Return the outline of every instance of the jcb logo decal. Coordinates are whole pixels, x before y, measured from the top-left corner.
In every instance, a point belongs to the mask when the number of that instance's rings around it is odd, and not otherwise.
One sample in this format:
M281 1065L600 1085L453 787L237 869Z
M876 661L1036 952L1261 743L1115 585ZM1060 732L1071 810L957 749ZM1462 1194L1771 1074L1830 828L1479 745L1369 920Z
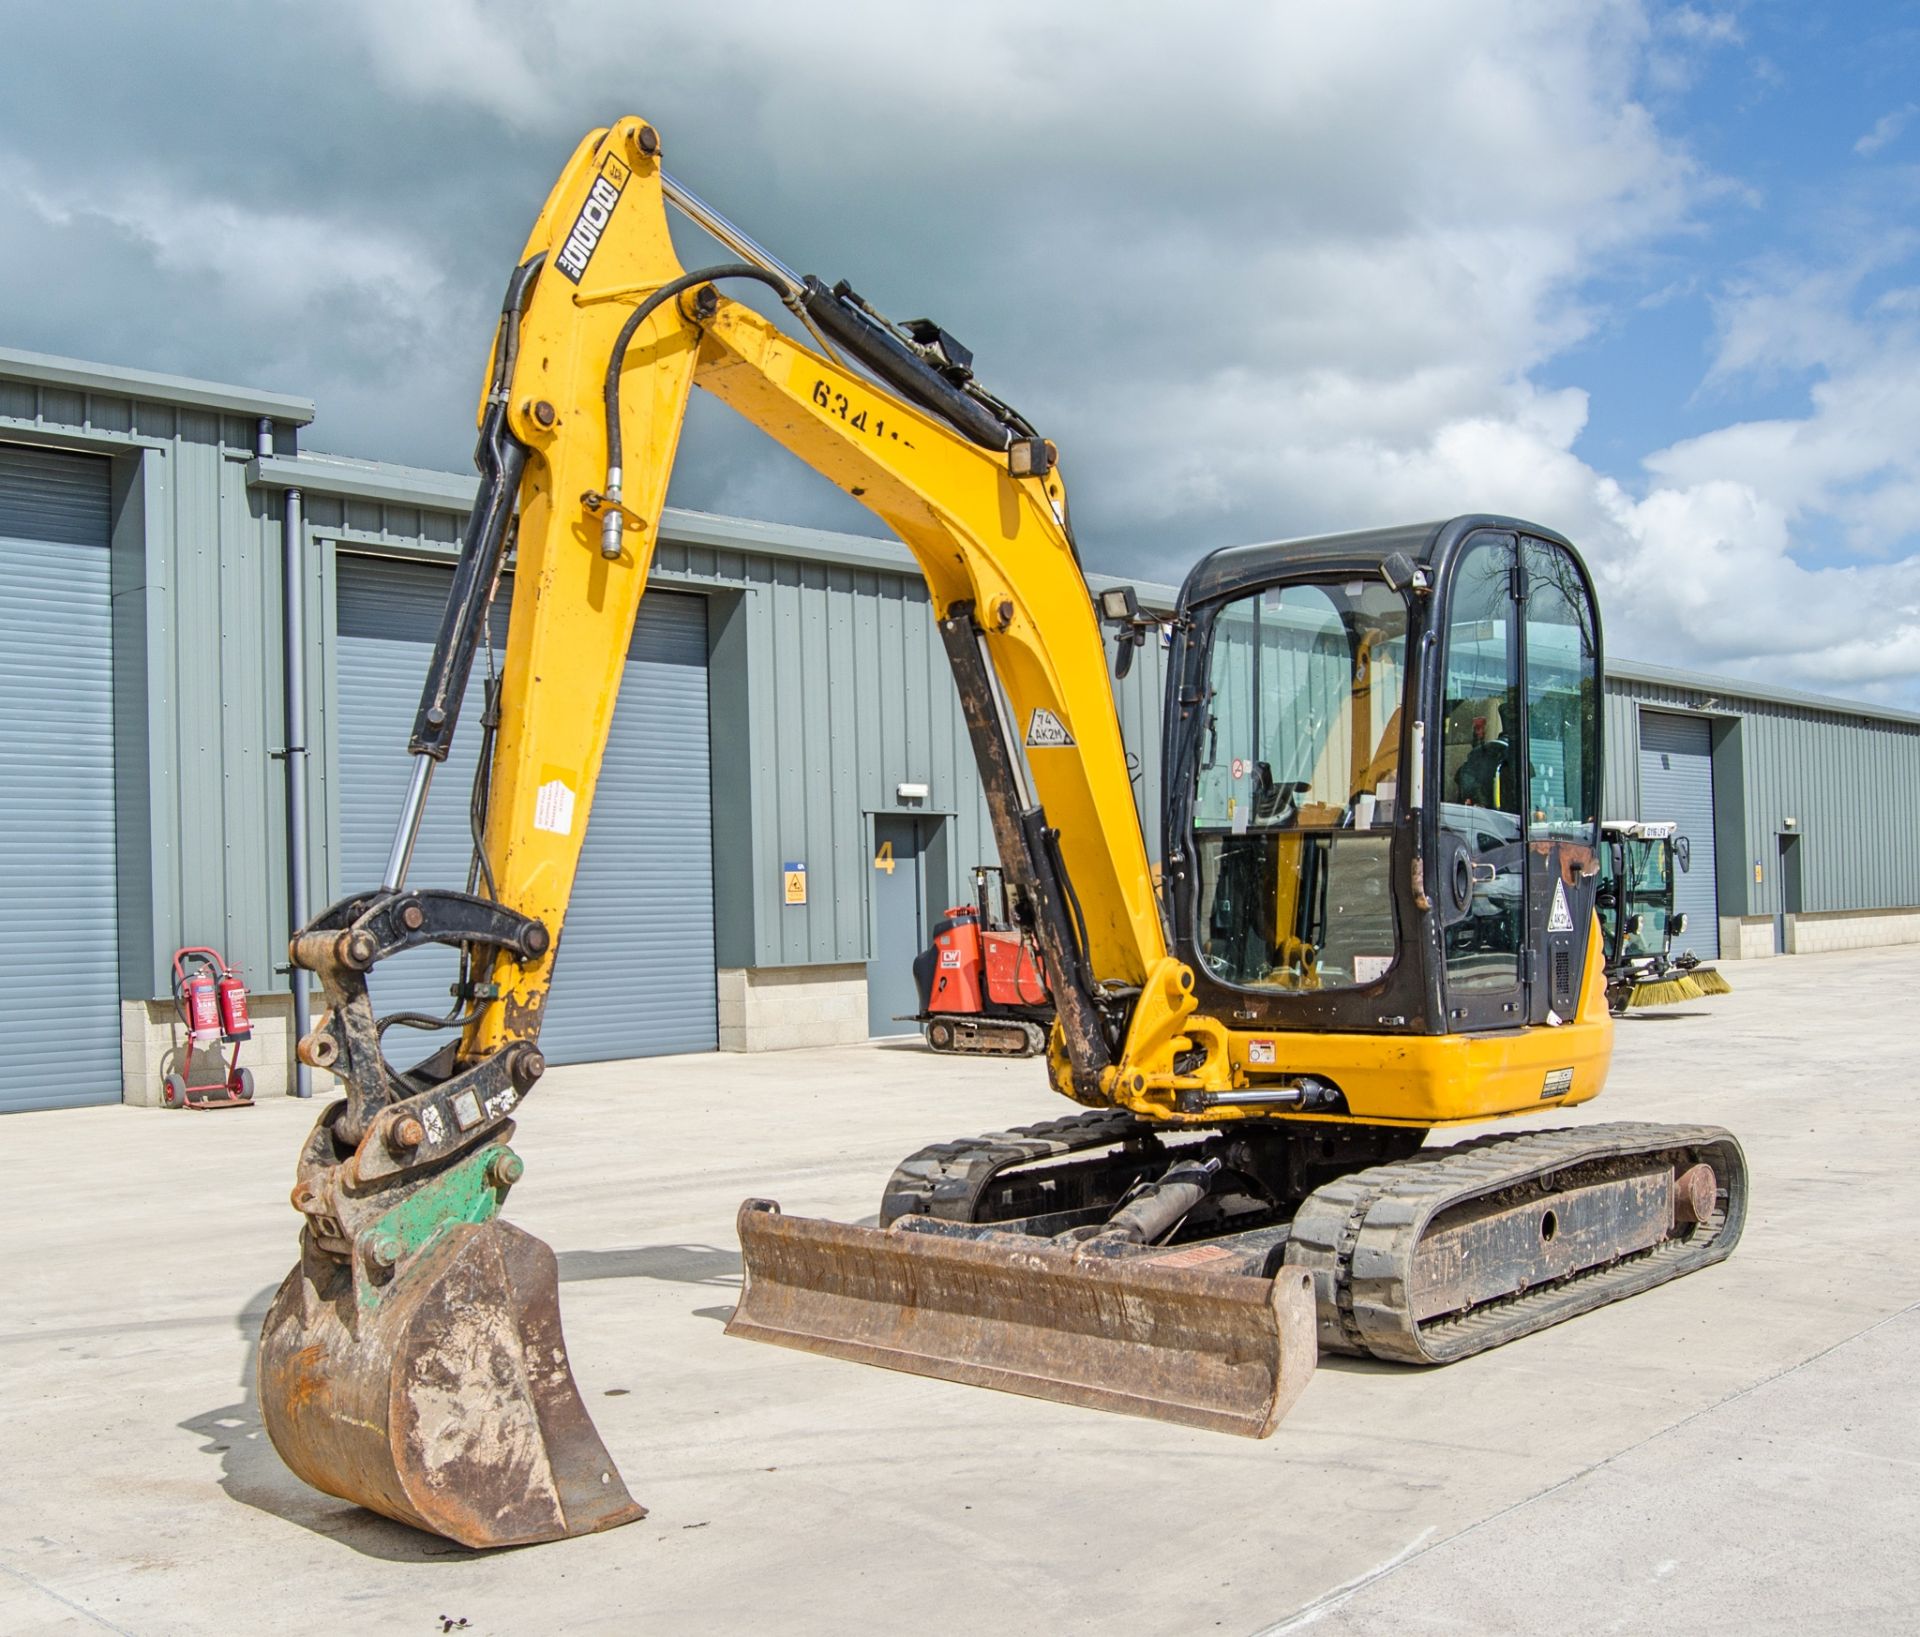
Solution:
M593 184L556 259L558 270L577 286L585 272L623 190L630 173L617 159L609 157Z

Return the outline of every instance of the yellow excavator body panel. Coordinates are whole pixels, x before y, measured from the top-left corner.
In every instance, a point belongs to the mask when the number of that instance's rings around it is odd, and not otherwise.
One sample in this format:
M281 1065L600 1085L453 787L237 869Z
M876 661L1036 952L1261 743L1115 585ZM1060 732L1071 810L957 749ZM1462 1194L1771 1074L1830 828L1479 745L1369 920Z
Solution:
M1487 1121L1584 1103L1601 1093L1613 1048L1613 1019L1606 1005L1602 941L1596 932L1588 941L1587 967L1577 1015L1558 1026L1443 1035L1226 1030L1224 1059L1230 1070L1229 1086L1255 1088L1312 1075L1342 1090L1346 1108L1340 1113L1263 1113L1254 1105L1222 1104L1191 1112L1180 1108L1180 1091L1120 1085L1115 1102L1160 1122L1216 1125L1228 1121L1285 1119L1289 1122L1411 1126L1423 1129ZM1211 1081L1174 1076L1174 1086L1212 1090Z

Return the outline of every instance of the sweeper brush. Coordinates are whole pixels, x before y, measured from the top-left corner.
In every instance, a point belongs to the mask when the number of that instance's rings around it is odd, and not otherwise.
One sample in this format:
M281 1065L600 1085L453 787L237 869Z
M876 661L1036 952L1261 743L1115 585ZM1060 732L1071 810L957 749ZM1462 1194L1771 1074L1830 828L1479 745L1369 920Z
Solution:
M1635 984L1632 989L1628 1001L1628 1007L1646 1007L1674 1004L1702 998L1705 992L1692 975L1681 975Z

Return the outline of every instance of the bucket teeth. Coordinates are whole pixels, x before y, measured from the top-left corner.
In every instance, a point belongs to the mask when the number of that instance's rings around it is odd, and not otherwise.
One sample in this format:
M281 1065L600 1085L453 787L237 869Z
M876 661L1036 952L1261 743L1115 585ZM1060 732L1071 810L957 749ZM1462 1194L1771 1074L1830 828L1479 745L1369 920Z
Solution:
M455 1228L378 1288L355 1278L347 1265L309 1246L280 1289L263 1325L258 1386L263 1419L276 1450L296 1474L314 1487L404 1523L477 1548L527 1544L607 1529L643 1516L606 1451L574 1384L560 1324L556 1258L545 1243L497 1219Z
M748 1200L738 1214L746 1282L726 1333L937 1378L1251 1437L1266 1437L1290 1409L1313 1372L1317 1350L1312 1280L1305 1270L1285 1269L1276 1280L1220 1273L1144 1255L1110 1257L1041 1240L983 1239L915 1229L913 1218L884 1231L783 1215L771 1201Z

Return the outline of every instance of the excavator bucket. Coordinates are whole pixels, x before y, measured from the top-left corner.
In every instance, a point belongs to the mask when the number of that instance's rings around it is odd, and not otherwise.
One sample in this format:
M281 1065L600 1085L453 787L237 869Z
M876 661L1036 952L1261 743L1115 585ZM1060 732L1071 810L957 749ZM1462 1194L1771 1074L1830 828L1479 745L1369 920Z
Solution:
M295 1474L327 1493L476 1549L528 1544L606 1529L642 1517L598 1435L572 1378L559 1319L556 1260L545 1243L496 1218L455 1227L380 1283L303 1243L302 1259L282 1285L266 1319L260 1344L259 1393L264 1422L275 1448Z
M1044 1239L952 1229L912 1216L884 1231L783 1215L772 1201L748 1200L738 1215L746 1281L727 1334L973 1385L1252 1437L1268 1436L1302 1392L1318 1358L1312 1281L1290 1267L1272 1280L1207 1270L1204 1246L1111 1257Z

